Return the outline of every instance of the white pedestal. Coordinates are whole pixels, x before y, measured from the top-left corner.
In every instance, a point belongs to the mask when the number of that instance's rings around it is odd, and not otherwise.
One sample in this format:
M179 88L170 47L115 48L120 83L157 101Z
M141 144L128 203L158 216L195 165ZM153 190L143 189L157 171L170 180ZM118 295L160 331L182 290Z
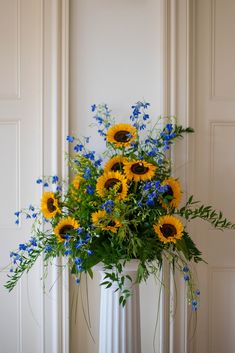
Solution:
M138 260L132 260L126 264L123 273L124 275L128 274L133 279L133 283L127 280L125 284L125 288L129 288L133 294L128 298L125 306L123 308L119 303L119 299L120 295L119 291L115 292L117 286L114 285L107 289L101 285L100 322L99 343L99 353L141 353L140 322L139 285L134 283L136 278L136 273L138 265ZM104 275L102 264L95 266L95 269L100 271L102 277L101 282L103 281Z

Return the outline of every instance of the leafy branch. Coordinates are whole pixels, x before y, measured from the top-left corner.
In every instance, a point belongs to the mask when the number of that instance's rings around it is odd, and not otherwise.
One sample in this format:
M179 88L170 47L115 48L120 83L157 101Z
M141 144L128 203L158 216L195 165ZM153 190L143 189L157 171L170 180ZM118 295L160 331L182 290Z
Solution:
M212 206L208 206L200 205L202 206L196 208L192 208L192 206L199 203L198 201L194 201L192 196L191 195L185 206L178 210L176 213L183 217L187 220L190 221L193 219L199 218L209 222L210 223L216 228L221 230L226 229L235 229L235 224L229 221L224 217L222 212L220 210L219 212L213 209Z

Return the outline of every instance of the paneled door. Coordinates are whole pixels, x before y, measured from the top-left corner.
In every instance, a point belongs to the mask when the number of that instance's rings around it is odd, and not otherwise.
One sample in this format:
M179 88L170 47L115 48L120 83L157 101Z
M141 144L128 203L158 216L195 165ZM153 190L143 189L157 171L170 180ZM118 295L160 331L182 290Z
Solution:
M235 222L235 77L234 65L235 61L235 23L234 19L235 11L235 0L195 0L194 4L195 28L194 44L195 53L194 58L195 62L194 123L196 132L195 139L195 152L192 158L192 176L194 180L192 190L204 203L208 203L223 211L224 215ZM198 274L201 292L201 302L196 327L196 332L192 333L191 342L194 342L189 352L202 353L231 353L235 351L235 231L229 231L221 232L213 229L207 224L198 223L194 230L195 240L198 246L202 250L204 258L208 263L198 267Z
M10 294L3 286L7 278L10 251L17 249L18 245L30 240L31 221L22 216L18 225L15 221L14 212L30 205L39 205L42 191L36 180L44 174L54 173L58 172L59 159L57 154L60 148L58 133L60 118L58 92L60 86L58 61L61 65L62 60L59 56L59 35L62 31L60 25L61 11L62 5L67 1L39 0L0 0L0 177L0 353L62 353L63 338L62 325L63 320L60 314L58 302L62 299L57 280L51 291L44 292L44 283L41 279L43 272L43 265L42 260L38 261L29 274L25 274L14 290ZM63 352L67 352L64 345Z

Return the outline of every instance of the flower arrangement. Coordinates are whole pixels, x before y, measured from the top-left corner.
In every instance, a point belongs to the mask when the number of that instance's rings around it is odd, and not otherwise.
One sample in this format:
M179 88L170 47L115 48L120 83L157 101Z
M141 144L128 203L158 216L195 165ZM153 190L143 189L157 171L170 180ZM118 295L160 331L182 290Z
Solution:
M167 152L174 143L186 133L193 133L193 128L178 126L174 117L160 117L153 125L148 113L149 102L137 102L132 108L130 123L115 123L110 111L106 104L91 107L99 134L106 142L106 149L101 158L96 156L96 152L88 149L89 138L77 138L69 135L66 140L73 145L73 151L67 159L72 177L72 183L61 182L57 176L37 179L37 184L43 184L44 191L41 200L41 205L38 210L33 206L15 213L19 224L21 214L34 219L32 230L32 237L26 244L20 244L18 250L11 253L11 267L8 281L5 285L8 290L12 290L23 273L28 271L42 253L46 264L57 255L67 257L67 264L77 283L80 283L82 272L88 273L92 277L92 268L102 261L106 274L103 284L108 288L116 281L121 292L120 302L123 306L131 293L123 287L126 280L122 274L123 267L128 260L139 259L137 282L148 279L149 274L158 274L165 257L172 267L181 271L188 288L188 298L193 310L197 311L199 292L193 278L191 263L203 261L201 254L186 229L187 223L196 218L200 218L209 222L215 227L221 229L235 229L234 225L211 207L202 205L191 197L181 206L182 192L179 180L172 176L172 165ZM43 229L42 224L46 222L48 226Z

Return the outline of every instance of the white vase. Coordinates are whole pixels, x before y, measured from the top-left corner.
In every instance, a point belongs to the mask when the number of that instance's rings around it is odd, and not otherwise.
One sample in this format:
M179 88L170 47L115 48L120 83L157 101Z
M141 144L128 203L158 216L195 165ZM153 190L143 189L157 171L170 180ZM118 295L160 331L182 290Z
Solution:
M127 280L124 285L124 289L130 289L132 294L127 300L126 305L123 307L119 304L120 292L116 291L118 285L114 284L109 288L101 286L100 317L99 346L99 353L141 353L140 322L139 284L135 283L139 260L132 260L127 262L121 275L129 275L134 281ZM98 264L95 269L101 272L101 283L104 279L105 273L102 264Z

